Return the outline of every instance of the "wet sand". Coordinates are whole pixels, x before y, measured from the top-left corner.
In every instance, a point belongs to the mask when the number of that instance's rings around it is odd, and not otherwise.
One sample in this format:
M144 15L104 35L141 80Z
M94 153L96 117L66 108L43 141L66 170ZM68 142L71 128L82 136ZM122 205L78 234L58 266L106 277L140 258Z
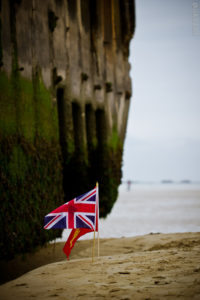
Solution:
M82 300L95 299L150 299L154 300L157 299L200 299L200 233L181 233L177 234L152 234L130 238L110 239L101 240L100 247L100 258L95 258L94 264L91 261L91 241L81 241L76 244L71 256L71 260L67 261L66 259L45 265L29 272L14 280L0 286L0 299L4 300L11 299L63 299L67 300L78 299ZM33 264L34 259L40 263L47 263L51 256L54 255L54 261L62 259L62 251L63 243L58 243L55 248L51 245L29 257Z

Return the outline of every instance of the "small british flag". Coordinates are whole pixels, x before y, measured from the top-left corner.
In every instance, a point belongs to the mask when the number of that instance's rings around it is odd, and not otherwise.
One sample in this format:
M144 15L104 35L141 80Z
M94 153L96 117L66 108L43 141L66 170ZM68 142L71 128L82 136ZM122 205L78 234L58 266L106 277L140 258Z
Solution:
M57 208L50 213L46 215L44 221L45 224L43 229L62 228L60 229L67 228L65 229L85 228L90 229L93 231L95 231L98 225L97 221L98 215L98 202L97 187L92 190L68 202Z

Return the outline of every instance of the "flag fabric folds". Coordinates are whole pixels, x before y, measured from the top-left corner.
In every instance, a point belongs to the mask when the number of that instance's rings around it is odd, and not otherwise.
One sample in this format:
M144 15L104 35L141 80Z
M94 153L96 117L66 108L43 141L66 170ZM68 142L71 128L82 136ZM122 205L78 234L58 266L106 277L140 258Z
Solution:
M66 255L68 259L71 251L74 245L78 238L87 233L94 231L98 231L99 208L98 189L98 183L95 188L87 193L77 197L70 201L62 205L51 212L45 216L44 221L44 229L52 229L56 228L65 229L72 229L72 230L64 247L63 250Z

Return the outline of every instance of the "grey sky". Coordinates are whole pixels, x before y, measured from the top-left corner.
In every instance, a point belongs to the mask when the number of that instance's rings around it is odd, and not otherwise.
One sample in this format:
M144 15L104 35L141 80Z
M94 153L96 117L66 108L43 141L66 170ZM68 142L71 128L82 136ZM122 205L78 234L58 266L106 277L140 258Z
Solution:
M146 180L159 180L168 178L176 180L188 179L195 180L200 180L200 64L200 0L136 0L136 33L130 47L131 74L133 85L133 94L129 118L124 157L123 179Z

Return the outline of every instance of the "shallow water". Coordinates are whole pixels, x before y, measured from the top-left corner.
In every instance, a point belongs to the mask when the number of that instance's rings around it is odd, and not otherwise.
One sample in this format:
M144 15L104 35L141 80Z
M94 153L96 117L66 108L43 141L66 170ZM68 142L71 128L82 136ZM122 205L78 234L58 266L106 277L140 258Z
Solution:
M101 238L120 237L127 237L147 234L152 233L200 232L200 185L191 185L193 184L179 185L168 184L158 185L145 185L139 184L132 186L131 191L127 191L125 186L121 186L119 190L119 196L114 206L110 215L105 219L101 219L99 225ZM66 241L69 231L70 230L65 230L63 233L62 241ZM91 234L88 234L81 238L91 238Z

